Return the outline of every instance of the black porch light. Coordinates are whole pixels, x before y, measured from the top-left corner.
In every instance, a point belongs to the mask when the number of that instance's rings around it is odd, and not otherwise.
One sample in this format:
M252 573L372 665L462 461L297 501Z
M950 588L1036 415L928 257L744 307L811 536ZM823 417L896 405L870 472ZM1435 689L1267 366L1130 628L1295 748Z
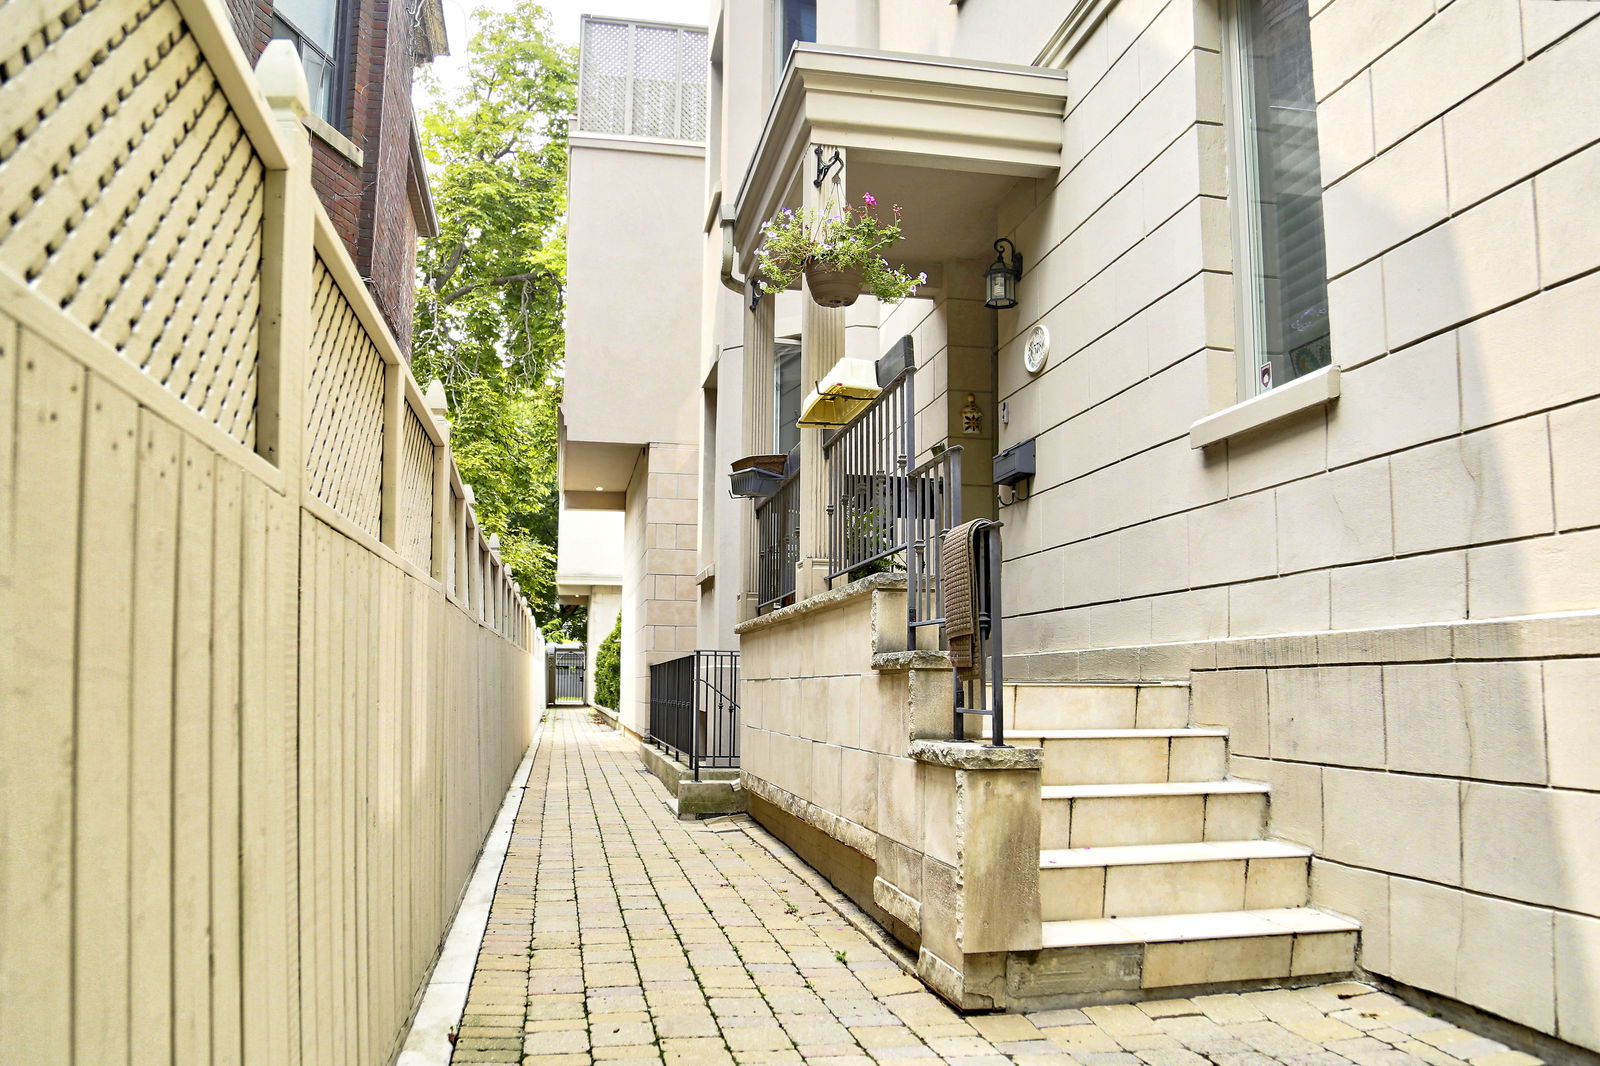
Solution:
M1003 309L1017 306L1016 294L1017 284L1022 272L1022 258L1011 241L1002 237L993 242L998 257L985 273L986 296L985 306L992 309ZM1002 245L1010 249L1011 257L1008 264Z

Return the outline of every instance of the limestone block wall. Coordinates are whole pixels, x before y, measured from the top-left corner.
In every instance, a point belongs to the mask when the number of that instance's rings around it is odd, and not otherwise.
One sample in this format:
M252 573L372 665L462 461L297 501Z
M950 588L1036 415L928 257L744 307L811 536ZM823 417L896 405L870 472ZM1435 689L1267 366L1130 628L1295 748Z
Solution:
M694 579L697 567L698 509L698 449L692 445L653 443L643 450L627 490L624 535L622 725L638 734L648 733L649 666L696 648L698 591Z
M1221 15L1208 0L1118 0L1099 17L1058 33L1042 61L1067 68L1073 85L1059 182L1019 184L1001 225L1030 259L1017 310L998 313L1000 394L1012 412L999 445L1037 436L1040 473L1030 502L1006 510L1006 640L1012 677L1195 679L1197 721L1232 726L1236 773L1274 782L1274 827L1319 849L1313 901L1362 917L1364 967L1591 1049L1600 1046L1600 926L1592 841L1600 838L1600 791L1589 767L1599 726L1580 694L1600 655L1600 367L1592 346L1600 324L1600 217L1591 194L1600 178L1600 114L1588 85L1600 59L1600 5L1519 0L1313 1L1311 27L1326 224L1333 358L1342 373L1336 401L1196 450L1190 424L1236 402L1232 229ZM1021 344L1038 321L1054 335L1049 365L1035 378L1022 369Z
M919 970L953 1002L974 1008L1004 1005L1004 953L1039 948L1038 861L1039 821L1037 748L1001 764L950 758L935 738L949 737L952 692L947 661L906 651L904 578L878 574L741 625L741 777L754 814L909 946L919 949Z

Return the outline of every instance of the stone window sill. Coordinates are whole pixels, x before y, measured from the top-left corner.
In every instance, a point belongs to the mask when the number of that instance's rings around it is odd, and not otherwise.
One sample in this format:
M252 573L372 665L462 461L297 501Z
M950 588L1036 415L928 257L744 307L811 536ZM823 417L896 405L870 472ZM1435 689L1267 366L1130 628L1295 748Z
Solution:
M302 122L309 131L342 155L358 168L364 166L364 153L351 141L319 116L307 113Z
M1340 395L1339 366L1331 365L1206 417L1192 423L1189 433L1191 447L1198 449L1328 403Z

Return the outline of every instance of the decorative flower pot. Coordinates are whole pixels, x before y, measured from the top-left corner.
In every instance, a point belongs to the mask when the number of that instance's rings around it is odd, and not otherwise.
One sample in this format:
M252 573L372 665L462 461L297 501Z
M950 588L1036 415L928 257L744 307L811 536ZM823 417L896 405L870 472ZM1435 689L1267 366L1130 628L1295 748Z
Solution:
M838 270L821 263L812 263L806 267L807 286L813 300L821 306L830 307L842 307L852 305L861 293L862 273L859 269Z

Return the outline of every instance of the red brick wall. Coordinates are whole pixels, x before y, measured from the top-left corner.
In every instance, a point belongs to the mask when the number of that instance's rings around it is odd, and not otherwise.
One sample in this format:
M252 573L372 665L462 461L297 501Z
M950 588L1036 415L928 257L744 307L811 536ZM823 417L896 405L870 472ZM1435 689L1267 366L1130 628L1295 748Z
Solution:
M402 16L390 20L390 0L355 0L349 54L352 69L347 79L349 109L342 124L335 123L363 153L363 165L357 168L341 153L313 134L313 183L324 206L405 353L409 358L417 238L421 226L408 195L411 125L412 28L402 2L393 9ZM234 29L252 65L271 38L271 0L225 0Z

